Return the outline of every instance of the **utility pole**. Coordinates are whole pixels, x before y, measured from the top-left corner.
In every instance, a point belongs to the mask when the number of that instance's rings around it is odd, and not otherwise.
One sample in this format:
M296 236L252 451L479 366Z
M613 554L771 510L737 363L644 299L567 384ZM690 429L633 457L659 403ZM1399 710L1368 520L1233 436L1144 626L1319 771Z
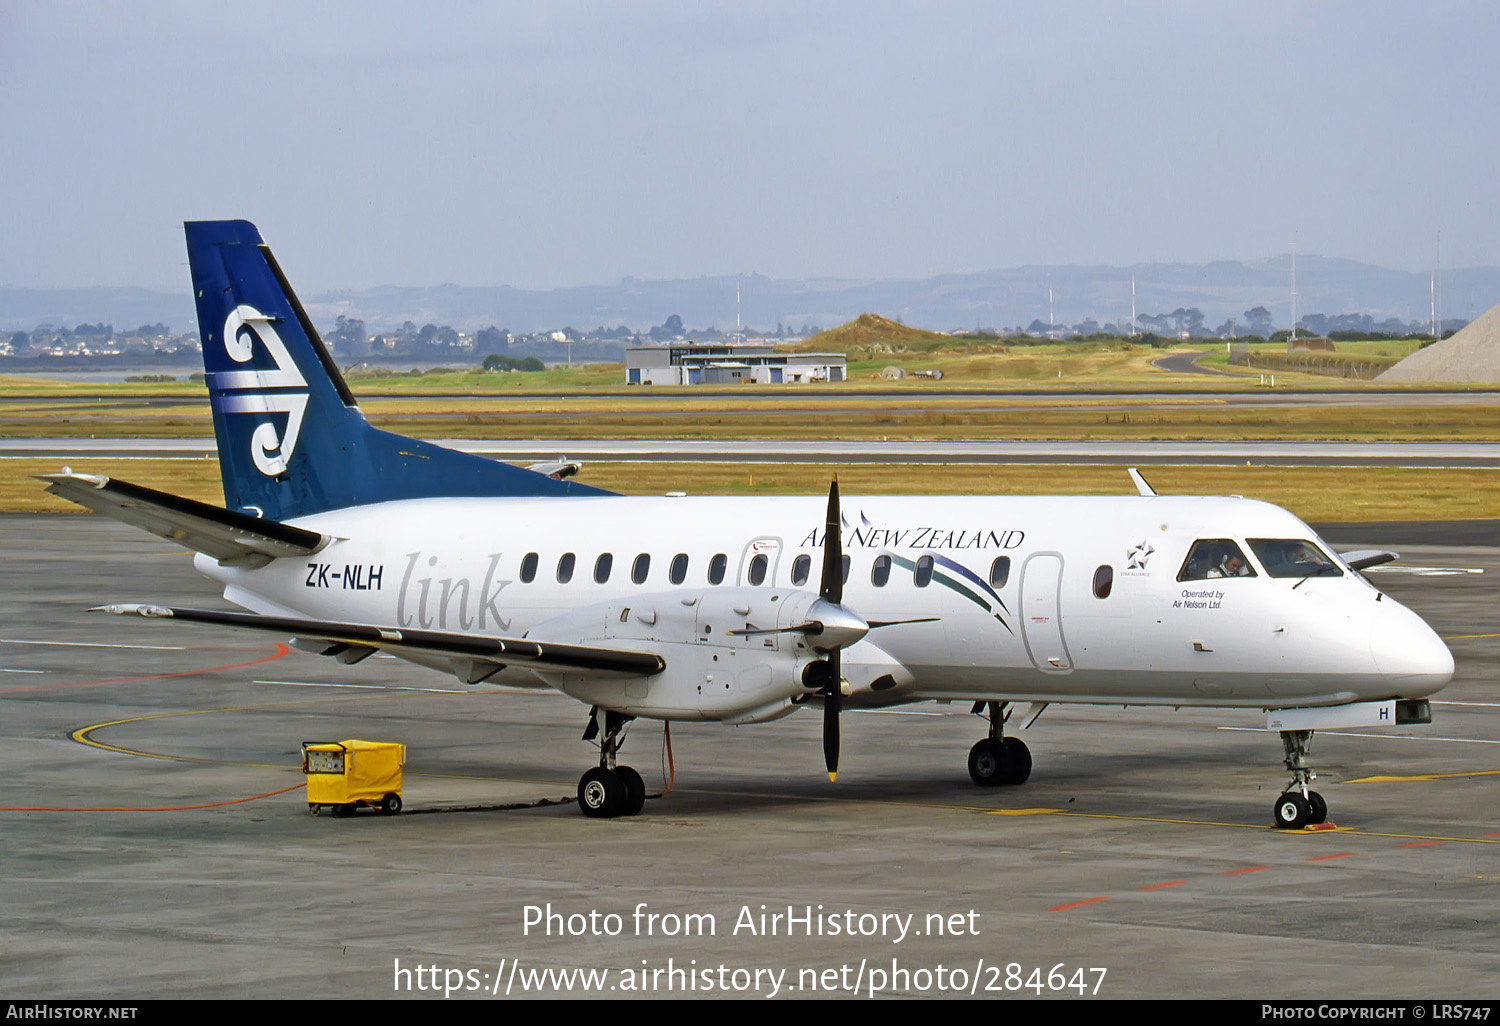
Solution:
M1297 315L1296 263L1295 258L1295 241L1291 245L1291 315L1292 323L1289 341L1295 341L1296 337Z

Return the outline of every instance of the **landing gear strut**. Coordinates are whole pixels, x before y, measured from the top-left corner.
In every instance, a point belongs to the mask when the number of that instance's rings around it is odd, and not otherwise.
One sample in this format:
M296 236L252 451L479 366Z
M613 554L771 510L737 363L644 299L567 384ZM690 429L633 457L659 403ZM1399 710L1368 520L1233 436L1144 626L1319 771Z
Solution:
M1309 784L1317 777L1308 761L1313 730L1286 730L1280 732L1285 752L1285 764L1292 777L1287 789L1279 796L1273 810L1275 827L1285 829L1299 829L1310 824L1320 824L1326 821L1328 813L1327 803L1318 792L1310 790Z
M969 753L968 762L969 773L974 782L981 786L1005 786L1022 784L1028 779L1032 766L1032 760L1027 746L1018 738L1004 736L1003 728L1008 715L1004 710L1008 703L994 701L975 703L972 712L977 715L989 715L989 735L975 744Z
M633 717L595 707L591 712L589 723L583 735L583 740L599 739L600 756L599 766L585 772L579 781L577 795L579 807L585 816L596 818L611 818L622 815L633 816L643 810L646 794L645 784L640 774L629 766L617 765L616 758L624 737L626 727Z

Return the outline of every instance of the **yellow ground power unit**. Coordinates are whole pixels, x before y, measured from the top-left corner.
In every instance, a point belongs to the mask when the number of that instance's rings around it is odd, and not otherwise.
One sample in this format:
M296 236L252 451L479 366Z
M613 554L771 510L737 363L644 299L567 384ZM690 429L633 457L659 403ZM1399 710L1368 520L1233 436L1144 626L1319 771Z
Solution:
M306 776L309 814L318 815L325 806L336 816L349 816L361 805L372 807L387 815L395 815L402 810L402 771L405 761L405 746L398 743L347 740L343 741L306 741L302 743L303 771Z

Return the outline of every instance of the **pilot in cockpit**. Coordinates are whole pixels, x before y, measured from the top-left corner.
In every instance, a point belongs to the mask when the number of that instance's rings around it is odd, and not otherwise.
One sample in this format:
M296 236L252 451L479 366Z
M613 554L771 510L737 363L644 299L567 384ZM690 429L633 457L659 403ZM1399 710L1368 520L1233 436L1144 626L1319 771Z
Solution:
M1251 572L1242 554L1235 550L1226 550L1217 564L1208 570L1205 576L1209 578L1218 578L1250 576Z

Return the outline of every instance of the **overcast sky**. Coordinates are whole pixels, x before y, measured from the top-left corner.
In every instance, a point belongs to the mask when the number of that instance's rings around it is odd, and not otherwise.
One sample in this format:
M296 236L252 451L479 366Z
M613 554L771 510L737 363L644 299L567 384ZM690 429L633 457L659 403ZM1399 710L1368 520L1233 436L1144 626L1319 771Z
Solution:
M777 277L914 277L1034 264L1262 259L1296 250L1413 270L1431 268L1439 230L1444 267L1500 265L1500 3L1358 2L757 3L753 2L325 3L0 0L0 285L32 287L135 285L171 290L187 286L180 222L240 216L256 222L300 291L445 283L538 287L755 272Z

